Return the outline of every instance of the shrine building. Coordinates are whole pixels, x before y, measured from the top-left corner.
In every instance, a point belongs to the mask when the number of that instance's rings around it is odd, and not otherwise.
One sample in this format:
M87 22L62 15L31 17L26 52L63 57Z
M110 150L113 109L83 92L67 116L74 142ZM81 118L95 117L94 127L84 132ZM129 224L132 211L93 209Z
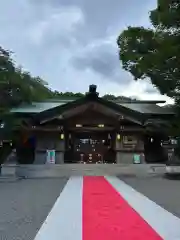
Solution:
M168 152L172 147L165 147L162 143L168 139L169 122L175 114L172 110L158 106L163 101L148 101L130 100L110 101L100 97L96 90L96 85L89 85L89 91L84 97L73 100L55 100L53 99L42 102L34 102L30 105L24 106L20 106L11 110L16 117L23 120L21 126L17 131L20 140L17 144L17 154L19 163L24 164L45 164L47 161L47 151L53 151L56 164L71 163L122 163L126 164L133 163L166 162L168 158Z

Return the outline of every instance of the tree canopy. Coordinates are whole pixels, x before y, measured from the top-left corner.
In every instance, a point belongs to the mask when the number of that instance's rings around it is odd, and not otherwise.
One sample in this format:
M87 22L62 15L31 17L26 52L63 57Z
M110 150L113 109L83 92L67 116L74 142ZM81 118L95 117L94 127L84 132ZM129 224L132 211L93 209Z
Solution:
M22 68L16 67L11 57L11 52L4 50L1 46L0 48L0 111L10 108L14 106L18 105L23 102L28 102L35 101L50 97L52 96L52 91L48 88L47 88L46 84L41 78L37 77L32 77L30 73L25 71L24 72Z
M155 88L157 88L161 94L165 94L175 100L180 106L180 35L180 0L170 0L166 1L162 0L157 0L157 8L151 11L149 17L152 27L153 28L145 28L141 26L137 27L129 27L121 33L117 40L117 42L119 49L119 55L123 68L132 74L135 80L142 79L149 79Z

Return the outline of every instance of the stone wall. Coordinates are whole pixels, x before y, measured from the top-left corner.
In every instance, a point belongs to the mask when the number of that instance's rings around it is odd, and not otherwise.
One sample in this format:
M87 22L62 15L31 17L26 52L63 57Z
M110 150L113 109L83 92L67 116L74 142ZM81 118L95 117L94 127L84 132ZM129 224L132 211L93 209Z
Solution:
M141 163L145 163L144 156L144 154L142 153L124 152L117 152L116 155L116 160L117 164L133 164L134 162L134 154L136 154L140 155L140 157Z
M125 144L123 141L123 136L118 140L117 138L116 141L115 147L116 153L116 162L119 164L123 163L124 164L133 164L134 162L134 156L135 154L139 154L140 155L141 163L144 163L144 143L140 134L134 135L134 133L130 133L132 134L127 134L128 135L133 135L134 139L138 142L131 144ZM127 135L126 134L122 134L125 135Z
M61 140L60 138L60 134L54 133L42 133L37 135L37 139L35 153L35 159L34 164L45 164L47 159L47 150L55 150L56 154L55 156L55 160L56 164L59 164L64 163L64 153L65 147L64 140Z

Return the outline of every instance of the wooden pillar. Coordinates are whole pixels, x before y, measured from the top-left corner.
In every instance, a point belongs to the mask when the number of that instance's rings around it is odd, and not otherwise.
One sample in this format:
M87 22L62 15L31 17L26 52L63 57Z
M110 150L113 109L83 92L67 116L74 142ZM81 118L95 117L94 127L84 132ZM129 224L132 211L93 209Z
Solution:
M59 138L60 139L56 140L56 150L55 148L56 152L56 164L63 164L64 162L65 145L65 136L64 132L61 132L59 136Z

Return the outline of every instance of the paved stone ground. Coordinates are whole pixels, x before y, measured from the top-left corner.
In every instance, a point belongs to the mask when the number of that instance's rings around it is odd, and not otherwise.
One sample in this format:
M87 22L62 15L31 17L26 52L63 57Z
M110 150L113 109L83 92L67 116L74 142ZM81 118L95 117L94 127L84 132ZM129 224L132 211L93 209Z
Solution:
M54 179L30 179L14 181L7 181L0 182L0 240L33 240L53 205L69 178L56 178ZM155 176L153 177L145 177L121 176L119 178L160 205L180 218L180 180L170 180Z
M122 177L118 177L125 182L130 185L135 189L143 194L153 201L178 217L180 217L180 180L169 180L163 177L134 177L126 177L120 176Z
M37 232L41 226L67 181L67 178L60 178L58 179L30 179L22 180L11 182L0 182L0 240L33 240Z

